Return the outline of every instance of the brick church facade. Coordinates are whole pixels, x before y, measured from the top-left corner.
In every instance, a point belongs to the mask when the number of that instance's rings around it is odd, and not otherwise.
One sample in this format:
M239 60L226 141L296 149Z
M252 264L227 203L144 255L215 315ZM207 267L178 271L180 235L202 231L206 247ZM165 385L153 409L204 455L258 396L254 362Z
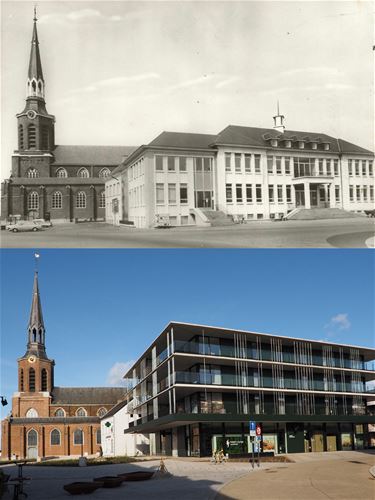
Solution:
M101 447L100 419L124 397L124 388L99 387L74 388L58 387L54 386L54 370L55 362L47 356L45 345L45 330L38 283L38 275L36 271L34 279L31 310L27 333L27 345L25 354L18 359L18 390L13 396L11 413L2 422L2 458L38 458L50 456L79 455L99 453Z
M26 104L24 110L16 115L18 128L18 149L13 152L10 178L3 181L1 193L1 220L40 218L65 221L84 220L105 220L105 202L104 181L111 173L135 148L123 146L63 146L55 144L55 117L47 112L45 100L45 83L42 68L35 15L34 20L30 57L26 87Z

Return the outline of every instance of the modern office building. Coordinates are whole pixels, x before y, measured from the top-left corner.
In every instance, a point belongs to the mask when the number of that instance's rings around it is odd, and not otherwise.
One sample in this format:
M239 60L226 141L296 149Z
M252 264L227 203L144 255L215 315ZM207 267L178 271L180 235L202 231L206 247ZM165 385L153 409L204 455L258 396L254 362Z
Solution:
M169 221L171 225L206 225L222 222L229 217L243 220L276 219L295 215L297 211L321 208L359 212L374 209L374 153L352 143L320 133L285 130L284 117L278 112L274 119L274 128L256 128L230 125L216 135L169 132L164 132L148 144L140 147L123 162L116 172L116 179L106 179L106 218L107 222L131 221L138 227L153 227L160 219Z
M111 175L111 171L136 148L123 146L85 146L55 145L55 117L47 112L45 98L46 83L43 75L37 30L36 16L34 22L28 71L26 81L26 106L17 116L18 148L12 156L11 176L2 183L1 196L1 220L43 218L58 221L91 220L105 220L105 199L104 180Z
M18 390L13 395L11 412L1 423L1 453L3 458L39 458L51 456L88 455L99 453L101 446L101 438L100 419L114 406L124 398L124 388L118 387L59 387L55 385L54 371L55 361L47 356L45 341L45 328L40 297L37 272L35 273L30 314L27 330L27 340L26 351L18 360Z
M263 452L284 453L363 449L370 446L369 426L374 428L375 420L374 406L367 406L366 401L374 394L365 386L367 382L375 379L375 369L370 369L369 362L375 359L375 349L208 326L171 322L167 326L125 375L128 386L126 410L136 418L124 425L125 433L155 433L154 453L163 453L178 456L208 456L222 447L226 453L233 454L250 452L249 421L260 423L262 428L261 448Z

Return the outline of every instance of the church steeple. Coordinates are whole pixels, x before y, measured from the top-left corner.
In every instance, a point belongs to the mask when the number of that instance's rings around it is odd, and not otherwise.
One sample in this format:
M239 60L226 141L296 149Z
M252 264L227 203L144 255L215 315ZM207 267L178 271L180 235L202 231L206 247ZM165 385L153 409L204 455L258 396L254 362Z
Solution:
M44 81L41 61L39 48L39 44L37 30L37 26L36 7L34 7L33 29L31 45L31 50L30 54L28 74L27 85L27 97L39 97L44 99Z
M26 86L26 105L22 113L17 115L18 123L18 152L27 154L31 153L38 154L52 153L55 146L54 129L55 117L47 112L45 100L45 83L42 68L38 39L36 9L34 8L33 28L32 35L30 56Z
M38 272L35 271L33 287L31 307L28 328L28 333L27 352L42 358L46 358L45 345L45 330L42 312L42 309L40 297L38 279Z

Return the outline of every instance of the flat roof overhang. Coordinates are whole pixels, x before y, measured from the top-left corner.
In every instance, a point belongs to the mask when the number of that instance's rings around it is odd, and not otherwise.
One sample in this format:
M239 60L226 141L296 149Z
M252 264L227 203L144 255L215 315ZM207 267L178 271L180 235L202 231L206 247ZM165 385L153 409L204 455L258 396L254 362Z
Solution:
M197 423L237 423L255 421L260 423L285 422L296 423L300 422L323 423L343 423L348 422L360 424L361 423L369 423L373 422L375 417L371 415L270 415L248 414L189 414L182 413L178 414L173 414L162 417L158 419L134 426L124 430L124 434L145 433L151 433L173 428L175 427Z
M123 378L132 377L132 372L140 363L143 358L151 355L152 348L158 344L169 329L174 326L184 328L192 334L204 328L205 334L213 334L217 336L219 334L225 335L229 333L244 334L248 334L263 337L265 340L275 338L290 342L299 341L311 343L315 347L320 347L324 345L328 346L359 349L361 355L363 355L365 362L375 360L375 349L373 348L355 345L345 344L309 339L285 336L284 335L245 330L200 324L189 323L174 321L170 321L161 332L153 341L143 353L139 356L137 360L128 371L124 374Z

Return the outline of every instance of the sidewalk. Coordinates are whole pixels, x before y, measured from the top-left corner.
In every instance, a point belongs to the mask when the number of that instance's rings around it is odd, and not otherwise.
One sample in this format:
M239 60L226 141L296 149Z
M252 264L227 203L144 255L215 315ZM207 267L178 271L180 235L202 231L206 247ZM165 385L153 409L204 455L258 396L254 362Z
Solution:
M297 458L296 463L289 463L281 464L277 467L268 468L250 473L225 485L216 496L214 500L247 500L251 499L262 500L321 500L325 499L356 500L375 500L375 480L370 473L370 468L375 464L375 455L359 452L334 452L332 453L324 453L298 454L301 458ZM294 455L289 457L295 459Z

